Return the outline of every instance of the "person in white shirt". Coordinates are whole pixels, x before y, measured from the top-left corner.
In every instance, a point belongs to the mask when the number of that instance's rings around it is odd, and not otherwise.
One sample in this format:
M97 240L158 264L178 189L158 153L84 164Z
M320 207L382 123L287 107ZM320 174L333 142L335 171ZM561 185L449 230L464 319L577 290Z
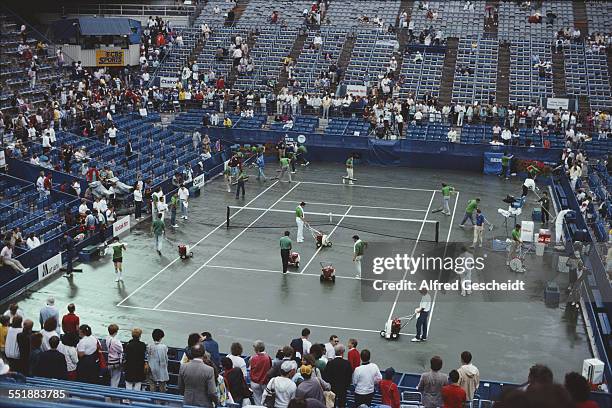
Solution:
M29 270L23 266L18 260L12 258L13 249L13 245L11 242L7 242L0 252L0 256L1 264L3 264L10 267L16 271L20 273L24 273Z
M135 217L136 220L139 220L142 216L142 211L143 197L140 183L136 183L133 194L134 194Z
M227 356L232 362L234 367L240 368L242 371L246 379L247 369L245 360L241 356L243 352L242 344L236 342L231 344L230 351Z
M119 328L115 323L108 326L109 335L105 340L108 353L108 366L110 373L110 386L116 388L118 387L122 371L123 349L122 343L116 337Z
M294 398L297 387L296 386L292 379L297 370L297 363L293 360L291 360L282 362L280 369L281 376L272 378L268 383L262 394L262 401L265 401L266 397L271 394L275 395L275 401L274 408L287 408L290 401Z
M431 307L432 302L431 297L426 288L418 290L421 295L421 300L419 306L415 311L419 316L416 322L416 336L410 341L415 342L419 342L426 341L427 337L427 330L428 318Z
M457 131L453 128L451 128L447 134L448 141L452 143L456 143L457 141Z
M38 237L33 233L31 234L30 234L26 241L27 248L29 249L33 249L41 245L41 243Z
M376 364L370 362L370 351L366 349L363 349L360 354L361 360L361 365L355 368L352 378L352 382L355 387L354 393L355 395L355 406L358 407L363 404L370 406L371 405L375 390L375 386L382 380L382 376L380 370Z
M189 194L189 189L186 188L184 184L182 184L178 191L178 194L180 202L182 216L181 217L182 219L187 220L188 218L188 201L190 193Z
M37 179L36 184L36 188L39 193L40 198L44 198L46 194L45 192L44 181L45 177L43 171L41 171L38 178Z
M76 379L76 372L78 361L78 356L76 348L76 344L78 343L78 336L74 333L66 333L62 336L62 340L57 349L61 353L65 356L68 374L68 379Z
M110 128L107 131L108 136L109 140L108 143L112 146L116 146L117 142L117 138L116 140L117 134L117 129L113 123Z
M335 358L335 351L334 347L338 344L339 344L339 340L338 336L334 335L330 335L329 342L324 345L325 347L325 356L328 360L329 361Z
M522 187L522 197L526 197L529 191L529 190L534 191L537 189L534 179L532 177L528 175L524 182L523 186Z

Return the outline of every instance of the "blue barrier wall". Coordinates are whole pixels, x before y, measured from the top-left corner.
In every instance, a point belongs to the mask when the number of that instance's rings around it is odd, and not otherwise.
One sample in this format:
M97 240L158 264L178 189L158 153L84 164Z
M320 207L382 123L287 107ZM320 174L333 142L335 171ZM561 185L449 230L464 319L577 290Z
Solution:
M205 130L212 138L218 138L236 143L264 144L275 143L285 136L296 140L299 135L303 134L306 139L304 143L308 150L307 158L323 161L344 162L350 153L358 153L365 162L372 165L388 165L429 168L438 168L472 171L482 171L484 162L484 152L491 152L502 153L507 151L513 154L516 159L537 160L549 163L557 163L561 155L561 149L553 149L477 144L461 144L439 141L423 141L406 139L398 140L380 140L357 136L334 136L318 134L265 130L214 128L209 128Z

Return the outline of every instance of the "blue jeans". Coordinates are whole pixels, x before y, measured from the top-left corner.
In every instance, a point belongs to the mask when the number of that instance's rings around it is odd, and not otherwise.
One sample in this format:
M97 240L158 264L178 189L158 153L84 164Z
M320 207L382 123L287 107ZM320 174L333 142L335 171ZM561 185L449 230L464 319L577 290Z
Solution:
M464 225L467 220L469 219L472 225L474 225L473 215L472 213L468 213L466 212L463 219L460 224L460 225Z
M266 180L266 176L265 176L263 167L258 167L258 173L257 180L263 179Z
M429 312L425 311L421 311L416 323L416 338L424 340L427 338L427 326L428 316Z

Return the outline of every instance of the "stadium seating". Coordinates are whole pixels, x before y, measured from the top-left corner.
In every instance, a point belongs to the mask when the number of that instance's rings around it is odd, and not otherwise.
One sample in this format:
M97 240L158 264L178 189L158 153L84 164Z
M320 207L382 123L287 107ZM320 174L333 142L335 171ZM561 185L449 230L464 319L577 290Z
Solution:
M433 20L427 18L427 10L418 8L418 2L416 2L412 10L412 20L415 25L414 32L417 34L423 30L432 26L436 29L442 30L444 37L477 37L483 33L484 25L484 20L483 16L486 2L483 0L472 1L473 8L465 8L466 2L455 0L449 1L440 0L436 1L428 1L429 9L437 13L437 18Z
M403 73L402 82L399 95L401 99L406 98L411 93L415 99L422 99L425 94L428 93L435 97L439 96L441 76L442 76L442 68L445 54L437 52L422 52L423 62L414 62L415 53L409 53L404 55L401 71Z
M466 104L470 104L475 101L482 103L488 103L490 99L494 97L495 93L497 77L497 63L498 41L484 38L461 38L459 44L457 62L457 66L469 67L474 74L463 74L456 70L453 88L452 99L454 101Z

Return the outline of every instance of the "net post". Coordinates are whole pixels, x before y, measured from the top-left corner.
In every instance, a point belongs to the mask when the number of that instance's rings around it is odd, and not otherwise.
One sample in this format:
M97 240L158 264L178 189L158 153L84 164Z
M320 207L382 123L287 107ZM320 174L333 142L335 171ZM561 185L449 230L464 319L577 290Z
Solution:
M229 229L230 223L230 208L228 205L226 208L226 229Z
M439 242L439 221L436 221L435 224L435 241L436 243Z

